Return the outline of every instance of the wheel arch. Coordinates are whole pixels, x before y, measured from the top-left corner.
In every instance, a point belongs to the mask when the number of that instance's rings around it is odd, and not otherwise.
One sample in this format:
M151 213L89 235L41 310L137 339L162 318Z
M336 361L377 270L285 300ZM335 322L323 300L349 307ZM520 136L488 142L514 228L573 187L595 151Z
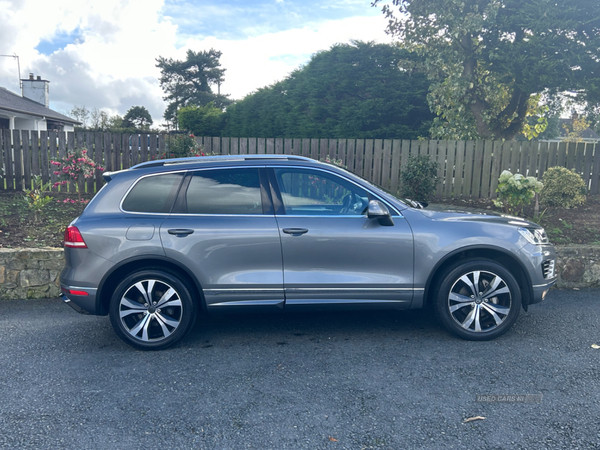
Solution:
M107 315L109 310L109 305L113 292L121 280L128 274L135 271L146 269L160 269L170 272L174 275L180 277L188 285L190 292L198 302L199 307L205 312L206 306L200 283L194 275L184 266L170 259L153 255L152 257L144 256L134 257L121 262L113 267L104 277L99 284L96 300L96 309L100 315Z
M445 269L459 261L476 258L482 258L491 260L501 264L514 276L521 290L522 299L521 304L526 311L531 299L533 298L533 289L531 280L527 271L523 264L518 258L504 250L496 247L478 247L461 248L447 255L439 261L431 272L425 287L424 298L425 305L431 305L432 299L432 288L436 285Z

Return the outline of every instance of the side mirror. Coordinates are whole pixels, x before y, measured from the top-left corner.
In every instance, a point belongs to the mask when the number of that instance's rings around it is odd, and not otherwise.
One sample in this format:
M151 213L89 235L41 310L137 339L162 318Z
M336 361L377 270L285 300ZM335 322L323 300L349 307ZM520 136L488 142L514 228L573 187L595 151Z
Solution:
M367 212L367 217L370 219L377 219L382 226L393 226L394 222L388 209L383 203L377 200L370 200L368 205Z

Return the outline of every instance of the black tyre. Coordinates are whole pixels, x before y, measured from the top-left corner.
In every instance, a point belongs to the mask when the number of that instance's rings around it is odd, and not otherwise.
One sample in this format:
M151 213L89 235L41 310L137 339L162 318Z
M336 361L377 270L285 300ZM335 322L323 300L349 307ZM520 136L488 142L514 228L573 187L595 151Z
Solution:
M118 285L111 299L109 311L111 323L115 331L127 344L142 350L157 350L166 348L174 344L184 337L193 326L197 315L197 307L185 283L172 273L161 270L153 269L135 272L127 277Z
M520 288L514 276L503 266L491 260L478 259L464 261L450 267L442 274L436 295L434 305L436 316L445 328L452 333L467 340L489 340L500 336L510 329L518 317L521 305L521 293Z

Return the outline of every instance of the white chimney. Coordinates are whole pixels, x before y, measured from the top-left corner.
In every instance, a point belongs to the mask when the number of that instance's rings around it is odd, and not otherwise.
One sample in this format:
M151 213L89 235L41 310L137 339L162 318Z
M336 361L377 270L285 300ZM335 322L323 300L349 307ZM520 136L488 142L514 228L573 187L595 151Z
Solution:
M30 73L28 79L22 79L22 96L41 104L48 108L49 106L49 81L40 79L42 77L38 75L35 79L33 73Z

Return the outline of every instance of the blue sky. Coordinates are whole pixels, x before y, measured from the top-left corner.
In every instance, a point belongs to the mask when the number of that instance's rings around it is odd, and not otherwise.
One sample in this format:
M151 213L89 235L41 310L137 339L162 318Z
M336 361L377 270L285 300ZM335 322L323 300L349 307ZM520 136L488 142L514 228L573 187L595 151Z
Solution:
M63 49L69 44L74 44L83 41L82 32L81 28L76 28L69 32L65 31L61 31L47 39L41 39L39 43L35 48L41 55L50 55L55 52Z
M161 11L163 15L173 18L178 24L180 37L184 38L192 36L199 37L213 36L222 39L244 39L261 34L278 32L309 24L315 25L328 20L338 20L355 16L373 16L381 14L378 9L369 7L369 1L355 1L291 0L284 1L266 0L251 0L247 1L237 0L220 1L216 0L195 1L168 0Z
M48 3L37 0L0 0L0 54L19 54L22 79L30 72L50 81L50 102L53 109L64 112L69 110L75 105L101 109L110 114L124 114L130 106L146 106L155 120L160 123L165 106L158 81L159 73L154 60L159 56L183 59L187 49L198 51L214 48L222 52L221 63L226 70L222 91L237 100L252 92L282 79L299 66L307 62L312 54L329 48L336 43L360 40L391 41L384 32L386 21L379 9L370 6L371 0L127 0L54 0ZM12 58L0 58L0 86L19 91L15 63Z

